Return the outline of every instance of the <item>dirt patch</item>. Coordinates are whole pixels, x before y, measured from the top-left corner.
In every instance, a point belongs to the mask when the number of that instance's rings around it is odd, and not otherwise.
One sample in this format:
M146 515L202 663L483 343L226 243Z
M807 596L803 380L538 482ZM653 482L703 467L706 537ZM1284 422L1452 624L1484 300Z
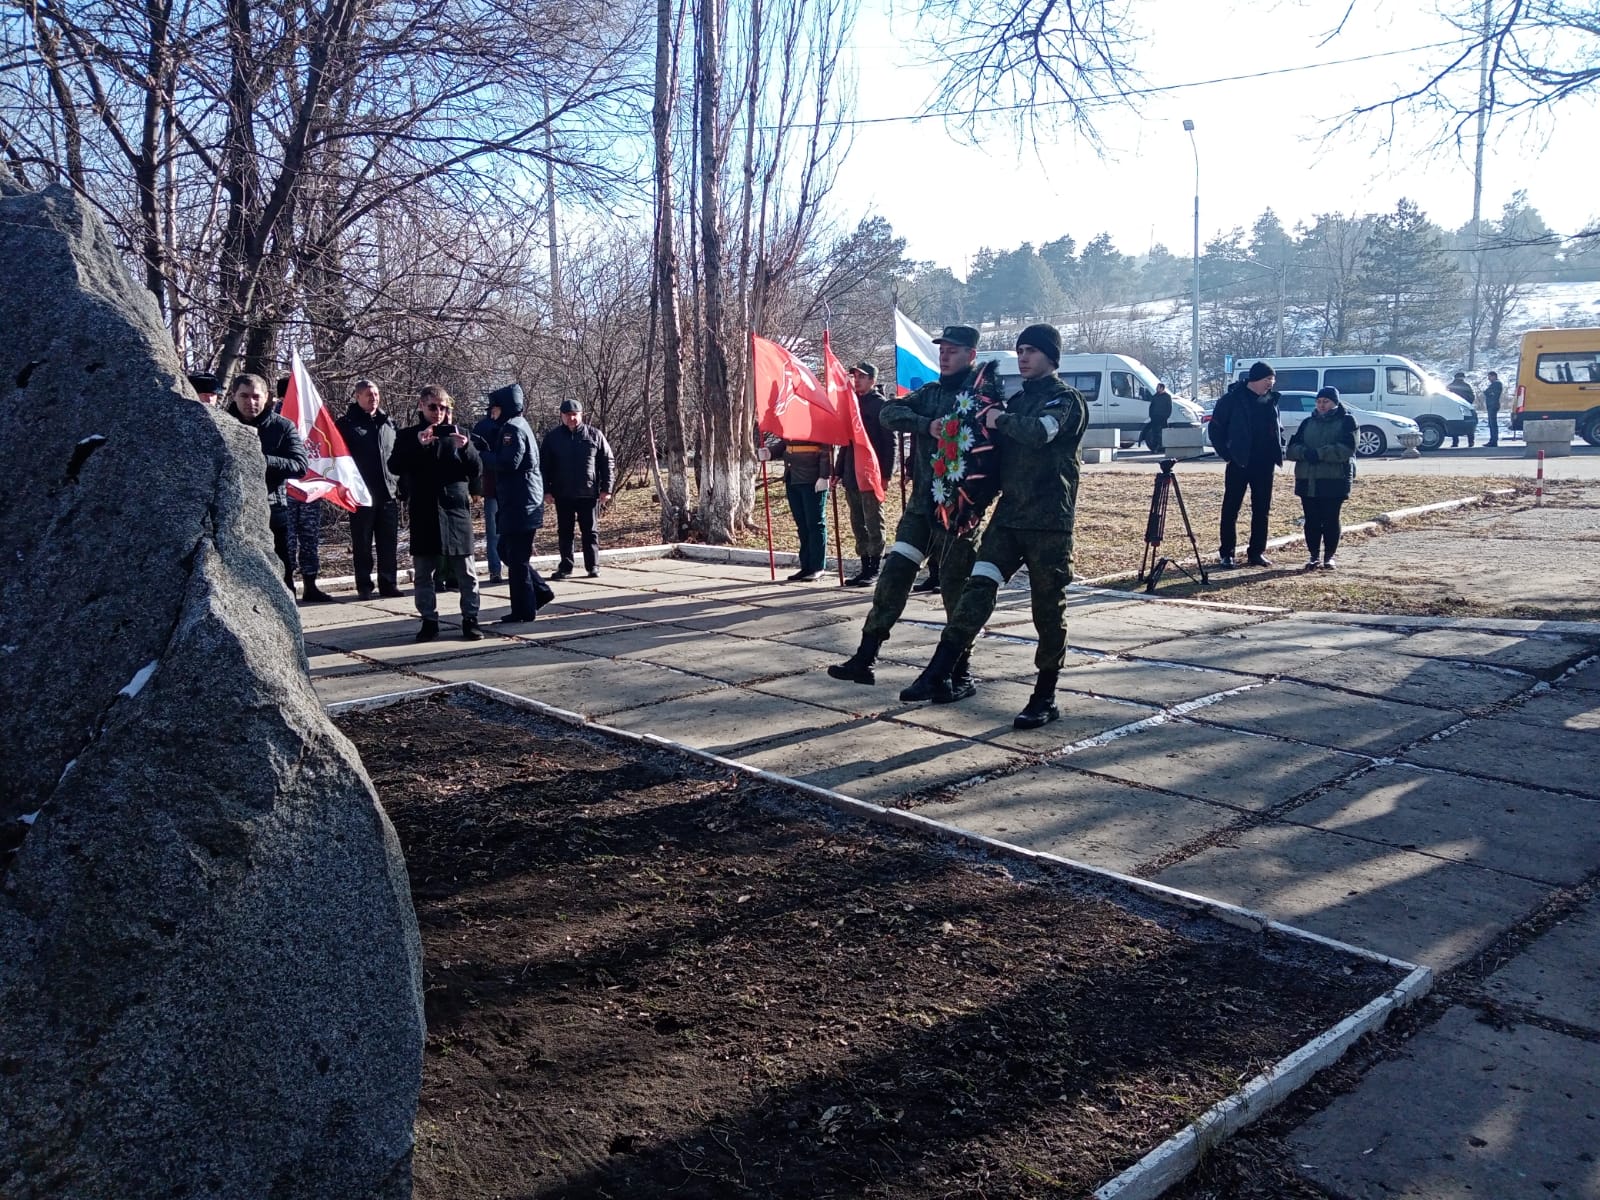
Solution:
M424 944L428 1037L418 1131L418 1197L1025 1197L1081 1194L1114 1175L1258 1071L1396 982L1394 972L1177 912L1100 885L972 858L957 848L853 822L785 791L665 750L652 750L457 694L339 718L369 769L405 848Z

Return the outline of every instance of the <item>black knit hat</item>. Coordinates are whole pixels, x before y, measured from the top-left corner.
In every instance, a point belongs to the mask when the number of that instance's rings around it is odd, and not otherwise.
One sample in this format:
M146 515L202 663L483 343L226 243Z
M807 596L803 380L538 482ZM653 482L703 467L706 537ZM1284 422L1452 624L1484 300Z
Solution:
M1319 400L1323 398L1328 398L1336 403L1340 403L1340 395L1337 388L1331 385L1328 385L1321 388L1316 394L1315 399Z
M1059 366L1061 354L1061 337L1059 332L1054 326L1040 323L1028 326L1017 336L1016 345L1019 350L1023 345L1031 346L1049 358L1053 366Z
M1275 371L1270 365L1263 361L1257 361L1250 366L1247 377L1247 382L1257 382L1275 377Z

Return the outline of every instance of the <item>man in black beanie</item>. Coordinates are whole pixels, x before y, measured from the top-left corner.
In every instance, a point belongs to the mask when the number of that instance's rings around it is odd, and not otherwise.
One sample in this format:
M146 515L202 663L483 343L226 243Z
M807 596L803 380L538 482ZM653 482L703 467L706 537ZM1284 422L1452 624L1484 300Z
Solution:
M1001 446L1000 473L1002 497L977 549L977 559L923 678L929 680L927 697L938 703L962 698L950 679L953 666L970 648L994 610L998 589L1026 564L1038 641L1035 655L1037 679L1032 697L1013 721L1017 729L1033 729L1060 718L1054 695L1066 652L1066 589L1070 582L1081 442L1088 424L1088 402L1057 375L1061 339L1055 327L1036 323L1018 334L1016 347L1023 391L1007 400L1004 411L991 410L984 420Z
M1213 447L1226 464L1219 539L1219 567L1235 567L1236 524L1247 488L1251 499L1251 523L1247 554L1248 565L1271 567L1272 563L1265 556L1274 474L1283 461L1278 409L1279 393L1274 389L1275 373L1270 365L1259 360L1250 367L1245 381L1236 381L1217 402L1208 429Z

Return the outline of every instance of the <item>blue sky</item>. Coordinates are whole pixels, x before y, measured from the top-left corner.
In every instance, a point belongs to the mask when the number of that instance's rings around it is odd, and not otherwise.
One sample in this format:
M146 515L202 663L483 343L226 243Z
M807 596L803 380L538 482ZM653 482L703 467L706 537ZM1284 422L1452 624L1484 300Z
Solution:
M937 118L858 126L836 203L849 223L873 213L888 218L915 258L933 260L962 274L981 245L1003 248L1071 233L1082 243L1105 229L1126 253L1142 253L1155 241L1186 257L1192 242L1195 166L1182 119L1194 119L1200 158L1201 241L1253 219L1270 205L1289 227L1322 211L1385 211L1407 196L1447 228L1471 219L1472 146L1429 152L1439 124L1403 116L1392 137L1384 117L1341 132L1332 125L1354 105L1385 99L1420 80L1451 53L1443 48L1394 54L1458 36L1428 0L1419 5L1358 0L1346 30L1322 45L1348 0L1284 0L1250 4L1224 0L1134 0L1133 12L1144 37L1135 62L1150 83L1173 85L1289 68L1312 67L1254 80L1186 87L1148 97L1137 113L1114 111L1103 121L1104 156L1067 132L1035 149L1004 123L985 131L978 146L966 144ZM1592 171L1593 102L1569 103L1555 119L1491 126L1483 210L1492 217L1517 188L1524 188L1552 228L1573 233L1600 214L1600 196L1585 188ZM853 48L859 72L857 118L881 118L921 112L938 86L912 5L904 0L864 0ZM972 187L940 188L937 201L918 173L973 181ZM1477 88L1474 70L1462 79L1469 92Z

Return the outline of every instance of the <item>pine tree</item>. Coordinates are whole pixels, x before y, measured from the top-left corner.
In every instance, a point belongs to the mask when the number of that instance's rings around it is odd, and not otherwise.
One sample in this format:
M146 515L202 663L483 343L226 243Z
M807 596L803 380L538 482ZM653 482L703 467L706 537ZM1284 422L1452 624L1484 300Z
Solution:
M1402 198L1394 211L1377 219L1360 257L1357 281L1363 296L1363 331L1360 339L1368 350L1413 355L1432 355L1458 348L1453 333L1461 319L1469 281L1444 246L1443 235L1414 202Z

